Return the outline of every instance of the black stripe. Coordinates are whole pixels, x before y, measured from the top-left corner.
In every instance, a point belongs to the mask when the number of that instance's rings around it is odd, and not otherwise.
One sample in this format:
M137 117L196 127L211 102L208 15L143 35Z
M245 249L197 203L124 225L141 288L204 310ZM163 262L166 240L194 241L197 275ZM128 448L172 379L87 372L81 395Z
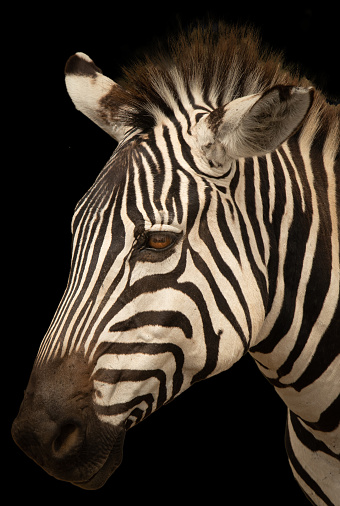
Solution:
M143 327L148 325L155 326L159 326L171 328L180 328L187 339L192 339L192 327L188 318L182 313L178 311L145 311L143 312L138 312L127 320L117 323L110 327L110 332L122 332Z
M141 353L151 355L156 355L164 353L171 353L174 357L176 364L176 370L173 377L173 397L178 394L183 383L183 373L184 355L182 350L179 346L169 343L123 343L114 343L102 342L97 347L93 361L96 363L101 356L107 354L132 354Z
M320 340L315 353L311 359L305 371L293 386L297 391L301 391L304 388L309 385L323 374L339 354L340 350L339 330L340 328L340 316L339 312L340 308L340 301L339 301L333 318L331 323Z
M282 307L278 317L269 336L251 349L252 352L271 353L284 335L286 335L290 328L294 317L296 300L304 258L306 245L309 235L311 223L309 217L299 212L299 218L293 218L288 235L286 254L284 265L284 295ZM297 185L293 178L293 174L291 171L290 176L291 183L296 192L300 193L297 189ZM280 166L280 162L275 152L275 159L272 153L273 163ZM281 191L276 193L276 203L281 202L280 194L285 193ZM277 172L281 172L276 168Z
M248 158L245 162L245 166L244 170L246 175L245 180L245 198L246 204L247 214L251 222L254 235L256 242L257 249L259 253L262 260L263 264L265 264L265 254L264 245L260 225L258 221L257 214L255 191L254 172L254 159Z
M148 188L148 185L145 172L144 170L136 170L138 183L137 184L141 189L139 195L142 199L142 205L150 219L154 223L155 219L154 211L150 200L150 196L148 191L142 191ZM134 160L137 165L142 166L141 158L139 150L134 150L133 155ZM136 207L135 205L132 207ZM135 184L135 182L132 183Z
M231 232L226 219L224 208L221 197L218 193L217 195L217 219L219 230L223 238L224 244L229 248L231 252L240 265L240 256L238 247ZM231 213L233 216L234 210L228 199L227 202Z
M178 170L182 168L178 161L174 151L173 145L171 141L170 134L168 127L164 126L163 129L163 136L166 143L167 148L169 157L171 161L172 173L172 183L170 186L166 201L166 208L172 220L177 219L180 224L183 219L183 206L181 201L180 192L181 182L180 178L178 174ZM174 201L176 209L174 207Z
M153 377L157 378L161 382L165 383L166 379L166 375L163 370L159 369L151 370L125 369L103 369L98 369L92 377L92 379L98 381L110 384L115 384L126 381L133 382L141 382Z
M313 434L303 427L298 418L293 412L290 412L290 417L294 431L297 437L304 446L314 452L319 451L324 453L334 458L338 461L340 456L331 451L326 444L316 438ZM335 403L339 414L339 402ZM330 430L334 430L338 424L337 424ZM319 425L317 424L312 424L308 423L308 425Z
M167 399L166 374L162 369L150 370L126 370L98 369L91 379L110 384L115 384L126 381L135 382L142 382L154 377L159 381L159 391L157 401L157 409L163 405Z
M135 417L136 419L135 423L139 423L142 418L144 413L140 408L136 408L131 412L129 417ZM134 422L130 419L130 420L128 419L125 423L125 429L128 430Z
M258 267L254 258L253 252L250 245L251 243L248 234L246 225L244 221L242 213L236 204L236 209L242 237L242 242L245 249L246 253L251 269L260 291L263 305L266 309L267 305L268 297L267 284L265 276L261 270Z
M83 301L83 295L90 281L91 277L87 276L82 280L82 276L87 258L89 248L91 247L97 227L94 219L95 213L92 208L90 211L87 209L88 212L92 212L93 216L89 220L85 228L82 232L78 243L73 246L74 247L69 278L65 293L60 303L60 309L56 314L51 324L52 327L54 320L60 317L60 312L62 311L60 320L58 324L54 329L53 334L59 336L57 341L62 342L75 312L80 302ZM97 264L99 250L96 248L91 259L92 272ZM77 292L80 288L80 295L75 298L73 294ZM88 240L87 248L84 247L86 240ZM71 284L72 278L75 280ZM80 285L81 281L84 284ZM88 306L88 302L85 304ZM64 303L65 307L63 308Z
M268 267L268 273L269 287L266 314L270 312L277 288L278 269L279 257L280 253L278 249L279 240L281 232L281 226L285 211L286 202L285 181L285 176L276 152L271 153L272 162L275 172L275 203L272 215L272 223L269 216L267 221L269 229L270 247L270 257ZM260 349L256 349L256 351L261 351ZM267 196L264 200L268 200ZM262 342L257 346L261 346ZM263 160L261 157L259 160Z
M191 250L193 260L196 267L202 274L207 281L209 285L216 304L221 313L225 316L240 338L241 341L244 348L244 354L248 349L248 342L242 328L238 322L227 301L223 294L221 292L208 266L198 254L193 250ZM249 313L247 304L242 305L247 318L248 328L251 336L251 322L249 319ZM244 301L243 295L241 291L236 292L238 296L239 294ZM222 335L222 329L221 329L219 335Z
M244 310L247 321L249 336L251 336L251 332L252 326L249 311L249 309L240 286L235 276L229 266L222 258L209 229L207 216L211 201L210 197L211 193L211 187L207 186L205 192L206 196L204 208L203 207L199 228L199 235L201 239L207 246L214 262L223 276L230 282ZM212 275L211 270L200 256L194 250L190 250L191 254L196 266L207 280L210 286L216 302L221 312L224 314L240 337L245 351L248 349L248 343L243 330L237 321L227 302L226 298L221 292L215 280Z
M335 506L328 498L324 493L320 487L311 477L305 470L297 459L294 453L291 443L288 428L288 422L286 426L285 439L285 444L287 453L291 464L295 471L301 478L311 490L313 490L318 497L324 501L327 506Z
M319 420L315 423L304 421L305 423L313 429L319 431L327 432L331 432L335 430L339 426L340 418L340 393L338 396L330 405L320 416Z
M125 229L119 213L115 214L114 230L111 230L111 241L110 246L100 267L98 268L98 260L107 228L112 226L110 217L114 203L120 210L122 198L122 191L117 196L117 201L115 198L115 192L113 192L110 204L105 211L101 226L98 232L97 240L89 243L88 248L83 253L83 265L87 262L88 250L92 245L93 251L90 264L81 289L77 297L74 301L65 323L63 332L61 335L69 329L70 322L73 317L74 313L83 302L83 305L71 330L67 347L67 351L71 344L75 331L77 336L74 345L76 346L80 339L84 340L83 331L86 326L87 330L86 336L91 331L92 327L96 320L92 317L92 325L87 328L88 322L87 318L83 321L82 326L78 328L79 324L88 310L97 300L98 293L104 281L109 270L117 257L124 247L125 235ZM96 282L87 299L84 304L84 294L92 279L94 272L96 277ZM110 288L112 291L119 281L119 275L114 280ZM103 299L100 304L103 305ZM108 298L104 297L105 301Z
M122 414L126 412L135 406L137 406L144 402L148 405L148 407L145 413L145 417L152 413L152 407L154 400L152 393L144 395L138 396L131 400L125 403L118 403L113 405L105 406L100 405L96 404L95 406L95 410L99 415L112 416Z

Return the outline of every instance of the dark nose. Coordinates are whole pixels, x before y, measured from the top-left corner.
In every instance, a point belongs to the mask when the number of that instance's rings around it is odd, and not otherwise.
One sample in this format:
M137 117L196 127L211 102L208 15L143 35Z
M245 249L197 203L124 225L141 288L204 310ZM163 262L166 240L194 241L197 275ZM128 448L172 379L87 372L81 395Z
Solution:
M91 410L92 400L92 391L91 384L87 379L89 375L88 371L79 359L74 358L73 360L55 362L33 370L17 417L14 421L12 427L12 435L15 442L25 453L50 474L60 479L64 479L68 481L77 480L77 472L84 467L89 445L89 440L87 436L93 425L94 414ZM95 440L95 435L91 438Z
M119 465L122 459L125 430L120 426L116 426L103 422L98 418L93 401L93 385L90 379L92 369L83 357L75 355L48 363L33 369L18 415L12 426L12 437L22 450L48 473L58 479L71 482L80 487L88 489L100 488Z
M12 426L12 436L19 447L30 457L52 474L69 474L68 468L72 466L84 443L86 431L85 422L79 410L65 402L46 402L41 395L27 392L18 415Z
M35 460L39 464L45 466L45 462L47 463L56 460L66 459L72 455L76 454L82 446L85 435L85 431L82 420L74 416L65 418L64 420L53 419L46 411L41 409L29 412L24 409L19 414L12 426L12 434L13 438L17 444L27 455Z
M81 445L83 441L83 436L84 432L81 426L77 422L69 421L63 424L59 428L58 426L55 434L53 435L52 440L51 450L53 455L59 458L66 456L71 453L78 449Z

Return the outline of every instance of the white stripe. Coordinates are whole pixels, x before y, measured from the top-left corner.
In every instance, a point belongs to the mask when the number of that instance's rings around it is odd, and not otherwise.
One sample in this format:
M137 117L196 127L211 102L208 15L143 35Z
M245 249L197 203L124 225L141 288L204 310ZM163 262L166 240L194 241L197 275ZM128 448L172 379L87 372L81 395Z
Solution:
M267 291L269 286L268 275L268 271L267 269L269 260L270 252L270 243L268 233L263 220L263 206L261 192L261 177L259 163L257 156L254 159L254 181L255 197L256 215L259 225L261 233L262 241L264 246L265 270L264 274L266 279L267 287ZM252 251L253 251L256 244L255 242Z

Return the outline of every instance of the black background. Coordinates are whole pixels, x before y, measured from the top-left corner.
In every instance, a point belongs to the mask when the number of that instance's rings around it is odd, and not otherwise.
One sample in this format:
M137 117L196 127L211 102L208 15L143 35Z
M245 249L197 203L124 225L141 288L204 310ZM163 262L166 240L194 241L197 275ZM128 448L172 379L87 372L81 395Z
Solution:
M305 74L334 99L340 95L338 81L339 44L336 22L339 17L339 8L322 3L309 6L299 3L251 4L210 2L208 11L205 6L184 7L184 2L154 3L98 2L90 4L44 4L38 7L23 7L8 14L3 23L9 29L11 43L3 58L3 84L6 91L2 106L6 114L6 141L3 145L4 180L3 185L5 252L3 283L6 306L3 314L5 347L3 361L5 371L3 384L5 423L4 437L7 463L2 479L3 492L11 492L11 502L24 497L39 504L47 500L78 501L146 502L153 504L167 500L248 505L256 502L262 505L309 505L292 476L284 450L285 406L248 356L227 372L196 385L129 432L126 438L123 464L102 490L91 492L84 491L50 477L20 451L11 440L10 425L18 410L40 342L49 325L66 285L70 260L70 222L75 205L89 187L113 151L115 144L111 138L74 109L65 89L63 70L68 57L78 51L86 52L103 71L113 79L119 77L121 65L127 64L139 50L177 26L178 18L184 25L209 13L215 18L231 22L251 22L260 29L264 40L285 53L288 61L299 64Z

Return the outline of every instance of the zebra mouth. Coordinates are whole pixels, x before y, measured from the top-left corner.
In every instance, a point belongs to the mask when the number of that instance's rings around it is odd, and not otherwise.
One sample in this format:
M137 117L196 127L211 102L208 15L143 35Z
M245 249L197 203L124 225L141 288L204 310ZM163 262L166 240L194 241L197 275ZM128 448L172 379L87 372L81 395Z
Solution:
M106 482L119 466L121 464L123 456L123 447L125 435L125 430L122 430L120 434L114 444L104 463L88 480L82 481L76 481L70 482L74 485L83 489L88 490L95 490L100 488L104 486Z

